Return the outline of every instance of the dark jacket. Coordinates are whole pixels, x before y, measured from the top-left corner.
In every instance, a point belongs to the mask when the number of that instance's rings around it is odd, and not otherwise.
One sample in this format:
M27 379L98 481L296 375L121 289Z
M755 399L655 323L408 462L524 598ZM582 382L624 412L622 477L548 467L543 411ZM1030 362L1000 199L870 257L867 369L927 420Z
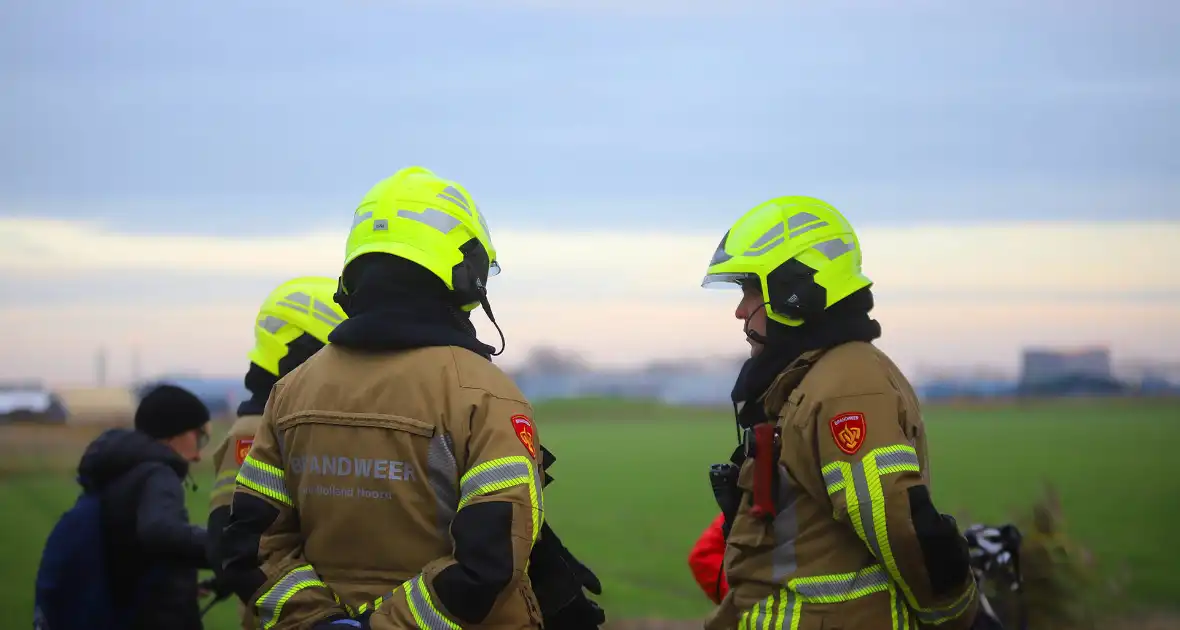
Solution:
M88 446L79 464L79 482L86 488L101 491L110 575L114 596L121 601L136 597L136 587L141 588L133 629L138 630L159 629L202 630L197 593L198 569L209 568L205 530L189 523L183 485L189 469L188 463L171 449L142 433L125 429L112 429L104 433Z

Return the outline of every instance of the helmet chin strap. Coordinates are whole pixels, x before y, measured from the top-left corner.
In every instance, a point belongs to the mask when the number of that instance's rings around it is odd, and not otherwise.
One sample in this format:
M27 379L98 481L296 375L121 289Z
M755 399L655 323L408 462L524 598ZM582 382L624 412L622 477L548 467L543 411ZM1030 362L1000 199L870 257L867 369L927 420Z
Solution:
M488 318L495 328L500 338L500 349L490 354L493 356L499 356L504 351L506 344L504 333L496 321L487 296L487 291L482 282L476 279L476 287L478 292L480 304Z
M768 306L769 302L764 302L744 320L744 324L743 328L746 336L749 339L764 346L768 345L769 341L767 337L755 331L750 328L750 321L758 312Z

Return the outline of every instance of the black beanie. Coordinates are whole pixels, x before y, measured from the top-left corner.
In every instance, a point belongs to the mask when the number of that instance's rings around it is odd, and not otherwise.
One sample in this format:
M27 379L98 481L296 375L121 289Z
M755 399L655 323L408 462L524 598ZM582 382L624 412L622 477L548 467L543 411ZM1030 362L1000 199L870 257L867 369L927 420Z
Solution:
M136 411L134 421L135 429L157 439L166 439L200 427L210 421L209 410L203 402L188 390L175 386L166 384L155 387L142 398Z

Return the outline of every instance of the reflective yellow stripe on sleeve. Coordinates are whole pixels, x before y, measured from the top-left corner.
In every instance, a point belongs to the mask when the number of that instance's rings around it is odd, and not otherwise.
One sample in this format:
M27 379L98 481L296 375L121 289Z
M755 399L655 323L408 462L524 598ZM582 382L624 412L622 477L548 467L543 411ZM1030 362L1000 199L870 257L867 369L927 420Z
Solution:
M305 588L314 587L326 587L325 583L321 581L311 565L305 565L296 568L287 573L257 600L256 604L263 630L272 628L280 618L284 604L294 595Z
M527 485L532 513L532 541L536 542L543 519L543 498L541 490L542 485L536 474L536 469L531 460L523 456L512 456L487 461L468 470L460 480L460 491L459 510L474 498L518 485Z
M252 455L248 455L236 477L236 482L264 495L289 507L294 505L286 491L284 471L280 468L254 459Z
M864 540L875 557L879 559L909 605L923 623L938 625L957 618L969 607L975 592L974 581L952 605L941 608L921 608L909 587L902 579L889 542L886 511L881 477L900 472L921 472L916 450L908 445L899 444L874 449L856 463L833 462L824 467L822 471L829 495L843 490L850 521L859 537Z

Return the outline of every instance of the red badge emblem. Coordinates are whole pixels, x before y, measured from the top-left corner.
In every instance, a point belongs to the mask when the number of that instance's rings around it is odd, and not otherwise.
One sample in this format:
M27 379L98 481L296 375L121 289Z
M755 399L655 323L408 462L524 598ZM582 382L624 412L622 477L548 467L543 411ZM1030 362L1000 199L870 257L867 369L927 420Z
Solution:
M524 415L518 414L512 416L511 420L514 432L533 458L536 459L535 430L531 419Z
M838 448L846 454L851 455L857 452L865 440L867 429L864 414L859 412L847 412L834 417L829 421L831 433Z
M253 442L253 438L238 438L235 442L235 455L237 463L239 466L243 464L251 448Z

